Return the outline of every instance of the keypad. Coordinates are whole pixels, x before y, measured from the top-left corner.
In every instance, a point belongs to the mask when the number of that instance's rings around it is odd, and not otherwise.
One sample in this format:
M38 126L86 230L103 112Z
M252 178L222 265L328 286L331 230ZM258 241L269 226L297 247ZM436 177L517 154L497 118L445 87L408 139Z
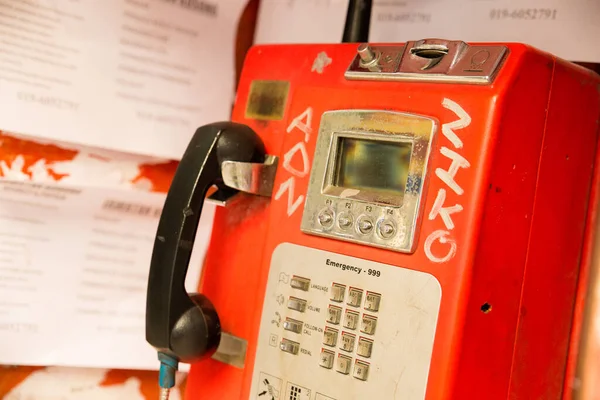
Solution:
M355 287L349 287L340 283L333 282L331 286L329 298L331 302L328 307L326 315L326 322L337 327L325 326L323 336L323 347L319 365L327 369L332 369L335 363L335 370L345 375L351 375L356 379L363 381L368 380L370 365L368 361L372 356L374 345L374 336L376 331L378 319L377 314L380 308L382 298L381 294Z
M327 370L334 370L342 374L361 381L368 380L371 359L374 348L375 336L378 320L378 314L381 304L382 295L368 290L368 288L352 287L339 283L333 282L330 287L329 296L330 303L325 311L326 319L322 335L322 348L319 355L319 366ZM301 291L306 292L311 290L311 279L301 276L293 275L288 282L291 287L299 297L289 296L287 302L287 308L303 314L292 314L284 318L282 322L283 330L289 332L287 336L296 334L297 340L292 336L280 339L279 346L281 351L297 356L302 350L299 342L304 329L311 329L310 318L311 312L324 312L317 304L313 304L302 298ZM318 290L325 288L316 282L312 286ZM278 303L283 306L284 297L280 296L282 300ZM306 349L302 349L303 354L309 354ZM278 342L275 335L273 346ZM277 317L272 322L277 325Z

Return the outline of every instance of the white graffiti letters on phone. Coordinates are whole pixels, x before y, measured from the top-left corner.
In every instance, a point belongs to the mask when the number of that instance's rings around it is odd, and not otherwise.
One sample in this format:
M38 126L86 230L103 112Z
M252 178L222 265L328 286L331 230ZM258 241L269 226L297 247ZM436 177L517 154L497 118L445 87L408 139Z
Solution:
M308 142L308 141L312 132L311 123L312 125L312 118L313 112L312 107L309 107L294 119L287 129L287 133L290 133L295 127L302 131L305 135L304 142Z
M462 129L470 125L471 121L471 117L466 113L462 107L455 102L449 99L443 98L442 105L446 108L454 112L459 118L459 119L449 123L443 124L442 128L442 132L445 137L452 143L454 147L458 149L462 148L463 144L462 140L458 136L454 131L456 129Z
M283 167L288 171L294 175L299 177L303 177L307 175L309 171L309 164L307 151L304 142L299 142L288 151L284 156ZM302 170L295 169L291 164L292 159L297 152L300 152L302 159Z
M306 147L306 143L309 141L312 130L312 121L313 111L312 107L309 107L296 117L295 117L287 128L287 134L293 134L300 131L303 135L299 141L286 152L283 157L283 168L292 175L280 185L275 195L275 200L279 200L287 191L287 215L290 216L298 209L304 200L304 195L302 194L296 196L295 192L296 184L296 178L303 178L310 172L310 164ZM301 168L293 167L292 162L297 154L300 154Z
M302 203L304 199L304 195L300 195L294 200L295 182L295 178L292 176L282 183L276 193L275 198L277 201L286 191L288 192L287 215L289 216L293 214L296 210Z
M452 216L464 210L461 204L446 205L447 190L440 187L433 205L428 216L429 220L434 221L439 215L446 229L440 229L429 234L424 243L424 251L429 260L436 263L445 263L455 256L458 246L451 233L455 226ZM447 170L442 168L437 168L434 174L453 192L460 197L465 191L459 184L456 179L458 173L461 168L466 169L470 167L470 163L460 154L442 145L440 153L451 161L450 165ZM457 150L463 148L463 143L454 130L466 128L471 122L471 118L459 104L449 99L444 99L442 105L456 114L457 120L442 125L442 134ZM445 252L440 255L433 254L432 247L435 242L445 246Z
M444 207L444 203L446 198L446 190L441 188L438 192L436 199L429 215L429 219L433 220L439 215L442 219L445 225L447 230L452 230L455 226L451 216L451 214L457 213L463 210L462 206L458 204L452 206Z
M453 258L456 253L457 247L456 241L449 237L450 233L444 230L436 230L429 235L426 239L425 244L425 251L428 258L432 261L438 263L443 263L448 261ZM431 249L432 244L437 241L442 244L448 244L448 251L441 257L436 256L432 254Z

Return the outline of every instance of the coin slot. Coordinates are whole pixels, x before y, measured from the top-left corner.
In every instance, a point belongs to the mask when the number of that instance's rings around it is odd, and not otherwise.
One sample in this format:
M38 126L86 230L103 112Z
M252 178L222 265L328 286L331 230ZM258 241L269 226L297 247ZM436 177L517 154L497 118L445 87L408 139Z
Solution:
M411 54L412 54L421 58L429 59L433 59L440 58L448 54L449 50L445 45L421 45L423 46L414 47L410 50Z
M443 57L448 54L449 50L445 45L426 44L428 45L422 45L417 47L413 47L410 51L412 55L416 56L423 59L430 60L427 64L420 69L423 70L427 70L432 68L439 64Z

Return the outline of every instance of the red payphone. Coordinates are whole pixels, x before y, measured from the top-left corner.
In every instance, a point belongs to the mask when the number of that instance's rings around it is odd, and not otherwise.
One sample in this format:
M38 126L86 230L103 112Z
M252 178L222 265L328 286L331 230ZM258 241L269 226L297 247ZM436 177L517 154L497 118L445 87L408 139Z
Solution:
M568 399L569 351L581 268L586 268L586 226L591 214L600 110L600 77L585 69L528 46L510 43L472 43L434 38L398 44L274 45L254 47L248 54L242 74L232 120L199 128L182 158L166 201L156 237L148 288L147 339L158 350L163 366L162 385L168 387L177 362L192 362L186 399L319 400L386 399L418 400ZM190 298L182 285L206 191L214 185L225 206L218 209L198 295Z

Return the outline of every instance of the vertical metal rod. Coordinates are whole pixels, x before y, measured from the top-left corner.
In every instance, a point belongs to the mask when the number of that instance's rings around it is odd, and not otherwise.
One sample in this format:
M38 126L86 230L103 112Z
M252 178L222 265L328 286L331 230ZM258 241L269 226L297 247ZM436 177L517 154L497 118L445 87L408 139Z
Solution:
M600 398L600 355L600 326L598 322L600 317L600 219L597 215L593 231L591 263L587 278L588 286L585 294L585 307L579 340L578 356L574 380L566 384L572 384L570 394L572 400L590 400ZM599 207L599 204L590 204L591 208Z
M579 306L576 310L576 317L581 319L579 326L574 326L573 336L571 340L571 357L564 395L564 400L585 400L600 399L600 346L600 208L600 142L596 151L596 164L590 193L589 212L588 221L589 225L586 229L587 239L582 264L584 265L583 276L580 275L580 286L578 296Z
M349 2L345 24L342 41L344 43L351 43L368 42L372 4L372 0L349 0Z

